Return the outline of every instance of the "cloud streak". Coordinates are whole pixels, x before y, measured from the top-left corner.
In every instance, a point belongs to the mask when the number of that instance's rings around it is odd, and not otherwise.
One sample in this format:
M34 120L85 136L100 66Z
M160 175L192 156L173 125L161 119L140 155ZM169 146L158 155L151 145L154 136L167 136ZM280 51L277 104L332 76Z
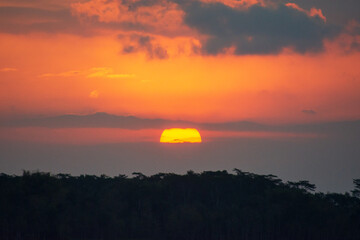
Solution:
M2 68L1 67L0 72L11 72L18 71L18 69L14 68L4 67L6 68Z
M108 78L113 79L130 78L134 78L135 76L134 74L122 73L114 73L114 71L112 68L104 67L96 67L98 68L93 68L85 70L75 70L58 73L48 73L42 74L38 77L46 78L47 77L70 77L83 76L87 78Z
M304 109L306 110L302 110L302 113L310 115L314 115L318 113L317 112L311 109Z

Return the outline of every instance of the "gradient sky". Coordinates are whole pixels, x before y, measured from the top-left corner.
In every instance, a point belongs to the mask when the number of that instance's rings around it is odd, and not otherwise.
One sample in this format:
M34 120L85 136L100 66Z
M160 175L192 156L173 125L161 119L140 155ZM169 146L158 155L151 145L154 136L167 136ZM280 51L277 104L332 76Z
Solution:
M189 169L208 170L237 168L262 173L274 173L285 179L298 180L304 178L311 180L322 190L343 191L351 189L351 178L360 177L360 130L360 0L295 0L290 2L281 0L7 0L0 0L0 171L19 174L22 169L58 172L112 174L140 171L150 174L160 171L184 172ZM166 127L184 127L198 127L204 141L201 146L163 146L158 143L162 130Z

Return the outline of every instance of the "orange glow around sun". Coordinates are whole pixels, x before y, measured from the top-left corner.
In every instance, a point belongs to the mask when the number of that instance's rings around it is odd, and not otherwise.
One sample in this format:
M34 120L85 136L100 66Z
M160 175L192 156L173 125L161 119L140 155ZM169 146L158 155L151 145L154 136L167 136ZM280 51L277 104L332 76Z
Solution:
M191 128L187 128L183 129L179 128L173 128L169 129L165 129L162 134L160 140L161 143L198 143L202 142L202 140L200 134L197 129Z

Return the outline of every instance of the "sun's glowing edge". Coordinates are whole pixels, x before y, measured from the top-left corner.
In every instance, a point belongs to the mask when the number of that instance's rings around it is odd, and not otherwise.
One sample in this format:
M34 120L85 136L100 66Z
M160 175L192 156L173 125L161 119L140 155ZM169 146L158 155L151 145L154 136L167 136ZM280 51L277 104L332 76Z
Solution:
M201 143L202 141L201 136L198 130L193 128L168 128L170 129L165 129L162 133L160 139L160 143Z

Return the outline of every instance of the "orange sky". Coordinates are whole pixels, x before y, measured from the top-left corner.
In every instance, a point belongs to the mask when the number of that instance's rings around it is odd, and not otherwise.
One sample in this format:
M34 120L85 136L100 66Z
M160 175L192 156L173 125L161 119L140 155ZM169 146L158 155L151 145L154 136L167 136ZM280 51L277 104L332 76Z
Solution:
M284 47L281 52L274 54L254 54L236 55L231 47L216 55L200 54L197 49L202 48L208 36L183 23L184 13L174 2L164 1L156 6L143 6L132 12L116 1L90 0L92 1L64 1L60 7L58 2L45 4L41 1L35 1L31 4L21 1L2 1L1 6L30 7L49 10L70 9L73 17L91 33L78 34L76 30L52 32L48 30L20 30L19 34L3 31L0 35L0 112L2 117L28 115L37 115L88 114L97 112L153 118L179 119L204 122L216 122L242 120L275 123L311 122L360 119L360 52L349 49L354 40L359 42L359 35L340 34L331 39L324 39L324 51L300 53L289 47ZM125 22L140 24L147 23L151 30L116 28L108 24ZM319 11L299 8L295 11L304 12L310 19L317 16L325 21ZM30 17L23 15L27 22L29 17L35 22L47 22L56 21L34 13ZM245 5L234 6L239 2L227 0L222 2L234 8L245 8L258 1L244 1ZM136 46L136 41L143 36L150 37L144 46ZM130 45L137 49L125 54L124 49ZM9 17L8 26L17 21ZM91 17L97 17L97 24L93 24ZM317 114L303 113L311 110Z

